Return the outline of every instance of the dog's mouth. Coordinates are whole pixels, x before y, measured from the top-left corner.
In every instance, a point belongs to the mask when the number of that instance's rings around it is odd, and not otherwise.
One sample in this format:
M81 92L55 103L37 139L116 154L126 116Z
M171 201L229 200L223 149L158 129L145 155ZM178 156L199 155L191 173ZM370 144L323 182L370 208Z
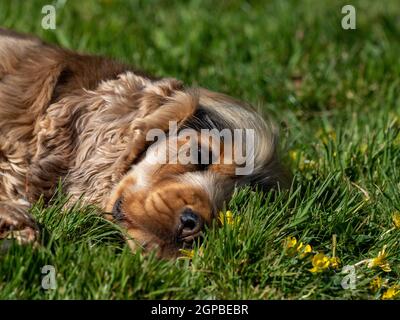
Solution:
M201 241L201 240L204 236L202 229L194 233L189 234L187 235L182 235L182 231L183 233L185 232L180 229L178 229L177 232L176 242L185 246L192 246L194 242Z
M182 237L183 236L177 236L176 238L176 242L180 248L181 247L185 249L194 247L193 246L195 242L199 244L203 241L204 235L203 231L201 230L197 232L197 233Z
M204 239L204 236L202 232L199 233L199 234L195 236L182 239L179 239L178 241L178 245L180 249L192 249L195 244L199 245L199 246L203 243Z

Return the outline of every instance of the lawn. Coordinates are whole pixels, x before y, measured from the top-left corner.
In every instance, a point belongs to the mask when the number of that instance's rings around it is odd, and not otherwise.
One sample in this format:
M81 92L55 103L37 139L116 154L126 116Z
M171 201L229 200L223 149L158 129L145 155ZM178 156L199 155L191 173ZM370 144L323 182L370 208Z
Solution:
M159 76L175 77L190 85L199 85L249 101L280 125L282 158L295 176L290 190L265 195L244 189L238 190L227 208L233 213L235 222L208 230L203 246L194 250L193 257L174 261L162 261L151 255L132 254L121 238L121 230L99 217L95 208L77 206L69 210L62 208L66 197L59 191L48 208L39 202L31 210L43 227L41 245L35 248L2 242L0 253L0 299L376 299L389 298L400 282L400 7L399 0L375 1L351 1L357 12L357 30L343 30L341 8L349 1L197 1L105 1L53 1L57 8L57 30L43 30L41 7L51 1L2 0L0 4L0 25L20 31L34 33L51 42L79 51L106 55L134 65ZM43 290L41 268L46 265L55 266L57 286L54 290Z

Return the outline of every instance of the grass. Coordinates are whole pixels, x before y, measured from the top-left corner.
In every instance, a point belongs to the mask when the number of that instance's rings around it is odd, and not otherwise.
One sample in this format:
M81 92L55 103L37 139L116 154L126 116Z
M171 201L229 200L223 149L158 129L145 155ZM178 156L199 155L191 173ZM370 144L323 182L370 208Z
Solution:
M292 188L274 195L264 195L244 189L237 191L228 208L242 219L235 224L209 230L201 253L197 248L193 260L161 261L150 255L132 254L122 240L119 229L100 218L94 208L62 209L66 198L57 194L49 208L38 202L31 211L43 226L42 245L36 248L13 245L0 253L0 299L338 299L380 299L390 285L400 285L400 229L394 227L392 215L400 209L400 41L400 6L397 0L379 1L350 1L357 9L357 30L341 29L341 9L346 1L221 1L57 1L57 30L41 29L41 7L49 1L9 1L0 2L0 25L21 31L34 33L51 42L77 50L110 56L161 76L176 77L192 85L199 85L244 99L261 108L281 125L281 146L283 158L294 174ZM376 257L385 245L391 272L361 264L356 269L355 290L342 289L342 267ZM311 256L320 251L332 258L333 249L341 261L339 269L328 268L319 273L311 273ZM57 289L45 291L41 287L43 265L52 265L56 268ZM302 259L284 240L290 236L313 247L314 253ZM369 289L369 282L378 276L389 282L375 293Z

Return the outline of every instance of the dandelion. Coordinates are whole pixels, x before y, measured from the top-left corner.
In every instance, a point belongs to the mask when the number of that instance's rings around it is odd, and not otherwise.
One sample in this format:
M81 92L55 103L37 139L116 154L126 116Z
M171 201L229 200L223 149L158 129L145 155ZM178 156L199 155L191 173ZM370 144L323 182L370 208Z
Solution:
M392 299L399 295L400 292L399 287L400 286L395 285L390 287L383 293L382 298L382 300L387 300Z
M333 269L338 269L341 261L340 260L338 257L332 257L329 259L330 265Z
M371 280L370 285L369 287L371 291L375 293L376 292L382 287L383 283L382 278L379 276L378 276Z
M287 237L286 240L286 245L287 249L290 249L295 247L297 243L297 241L296 237Z
M298 242L296 238L297 237L290 237L290 236L286 238L284 242L284 248L285 248L287 252L286 253L291 256L295 255L297 246L299 246Z
M379 267L384 271L386 272L390 272L391 270L389 263L386 261L387 255L385 252L386 246L384 246L382 250L382 251L379 252L377 257L370 259L368 264L368 268L372 268Z
M296 249L296 251L298 251L302 250L302 249L304 246L303 242L300 242Z
M325 270L329 267L330 263L330 259L325 254L321 252L313 256L312 262L313 268L309 270L309 271L313 273L317 273L321 272Z
M394 223L395 227L400 229L400 212L395 212L392 217L393 225Z
M292 151L289 151L289 157L290 157L292 161L296 161L298 158L298 151L294 150L290 150Z
M312 252L312 247L308 244L302 249L297 248L299 249L296 251L300 251L301 250L300 259L302 259L306 257L306 256Z
M197 252L193 249L181 249L179 250L182 255L182 257L180 258L187 259L193 259L196 254L199 256L203 256L203 249L201 246L197 251Z
M194 259L193 258L195 254L195 252L192 248L192 250L184 249L180 249L180 253L182 254L182 258Z
M219 213L219 220L223 226L226 222L227 225L231 225L232 226L240 222L240 217L234 217L233 213L229 210L224 213L222 212Z
M301 260L302 259L312 252L312 247L308 244L305 245L303 242L298 242L296 238L297 237L290 237L290 236L286 238L285 242L285 246L287 250L288 250L290 255L294 255L296 252L300 254L299 256Z

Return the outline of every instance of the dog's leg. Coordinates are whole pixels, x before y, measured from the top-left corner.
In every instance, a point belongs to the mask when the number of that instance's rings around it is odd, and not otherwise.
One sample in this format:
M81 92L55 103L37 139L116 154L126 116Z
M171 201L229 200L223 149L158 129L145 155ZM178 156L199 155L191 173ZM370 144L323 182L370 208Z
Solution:
M37 239L38 235L38 229L36 224L34 220L28 212L29 206L24 204L16 203L17 202L0 201L0 239L9 238L13 238L17 240L19 244L33 243Z

